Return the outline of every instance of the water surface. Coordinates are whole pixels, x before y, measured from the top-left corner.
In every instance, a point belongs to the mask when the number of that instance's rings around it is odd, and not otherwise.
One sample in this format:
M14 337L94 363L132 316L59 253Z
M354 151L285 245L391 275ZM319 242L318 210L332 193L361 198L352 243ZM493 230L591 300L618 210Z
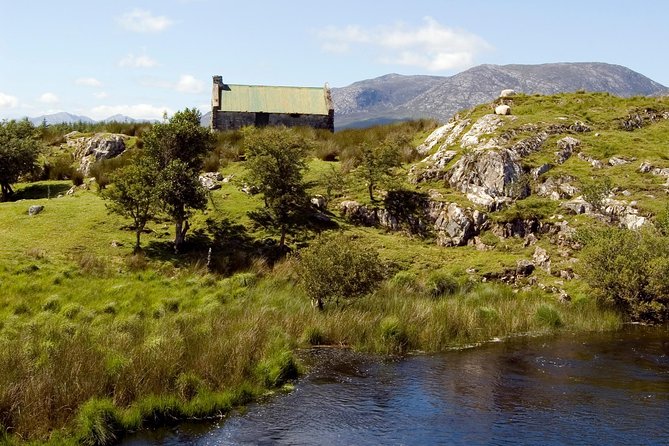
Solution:
M492 444L499 445L538 444L546 445L615 444L669 444L669 330L629 327L621 332L545 338L521 338L432 356L413 356L400 360L391 360L332 349L316 349L304 354L314 369L297 384L294 392L249 407L247 411L215 424L184 424L172 429L141 433L125 442L125 446L152 445L373 445Z

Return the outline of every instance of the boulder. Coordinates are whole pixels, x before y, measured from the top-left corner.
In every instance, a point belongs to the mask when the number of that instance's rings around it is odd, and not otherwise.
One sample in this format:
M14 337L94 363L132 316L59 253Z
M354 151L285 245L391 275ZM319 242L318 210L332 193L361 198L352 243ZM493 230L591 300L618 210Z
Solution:
M550 170L553 166L552 164L546 163L547 164L542 164L541 166L534 168L530 170L530 173L533 179L536 180L542 175Z
M516 271L516 276L525 277L531 275L535 268L534 263L530 261L525 259L517 260Z
M621 217L620 220L621 226L628 228L626 229L636 230L640 229L648 220L646 217L640 216L632 213L628 213Z
M445 166L457 155L457 151L440 149L432 155L426 158L419 164L413 166L409 173L409 178L412 183L434 180L442 180L446 175Z
M614 166L622 165L630 163L632 161L621 157L614 157L616 156L609 158L608 163L609 165Z
M67 144L73 152L74 159L79 161L79 171L86 176L90 176L90 169L91 165L100 160L113 158L122 154L126 149L125 141L129 138L127 135L120 134L98 133L90 137L78 137L70 132L71 137L67 140Z
M557 164L562 164L568 160L571 156L573 152L580 144L580 140L577 139L570 136L568 136L561 139L557 141L558 150L555 154Z
M327 201L325 197L321 195L317 195L315 196L310 198L310 203L317 209L322 210L326 209L327 205Z
M496 106L495 109L495 114L498 115L511 115L511 107L505 104L504 104Z
M481 138L484 136L493 134L497 129L504 124L504 120L494 114L487 114L480 118L472 125L471 129L462 136L460 145L463 148L479 145Z
M546 250L538 246L534 250L533 259L534 263L546 271L550 273L551 267L551 260L549 255Z
M198 176L201 184L205 189L210 190L216 190L221 188L221 184L223 180L223 175L219 172L206 172Z
M43 205L31 205L28 209L28 215L33 216L38 214L43 211L44 207Z
M505 98L515 96L516 94L515 90L511 89L505 89L501 91L499 97L501 98Z
M593 214L593 209L592 205L585 200L581 195L567 202L561 204L561 206L569 210L575 214Z

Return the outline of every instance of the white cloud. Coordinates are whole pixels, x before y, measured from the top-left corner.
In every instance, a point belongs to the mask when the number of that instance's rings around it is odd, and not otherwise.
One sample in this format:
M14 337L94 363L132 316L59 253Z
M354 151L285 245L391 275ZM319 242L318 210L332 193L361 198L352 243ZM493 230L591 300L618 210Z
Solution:
M172 113L170 109L166 107L160 107L147 104L136 104L134 105L117 105L113 106L103 105L92 108L89 115L94 119L103 119L118 114L126 115L127 116L138 119L154 119L161 120L164 113L170 114Z
M59 102L59 100L58 96L53 93L47 92L45 93L44 93L39 97L39 101L42 103L47 104L54 104Z
M19 102L17 98L8 94L7 94L0 92L0 109L7 108L13 108L17 106Z
M157 65L157 61L146 55L134 55L132 52L119 61L118 65L121 67L144 68L149 68L153 67Z
M204 82L202 80L198 79L191 75L186 74L181 76L179 80L173 87L179 92L186 93L198 94L203 92L205 88Z
M425 17L423 26L412 28L402 23L391 26L383 26L367 29L358 26L336 27L328 27L318 33L323 51L334 53L344 53L360 47L371 47L379 52L379 59L382 63L403 65L417 67L433 71L441 71L466 68L474 64L475 56L482 51L493 48L484 39L467 31L454 29L443 26L431 17Z
M109 95L108 93L104 91L99 91L101 92L96 92L92 95L96 98L101 99L107 98Z
M83 77L75 80L75 84L85 86L94 87L98 87L102 86L102 82L101 82L95 78L91 77Z
M173 21L167 17L163 16L154 16L150 11L139 9L135 9L119 17L118 22L126 29L135 32L145 33L156 32L160 32L166 29L172 25Z

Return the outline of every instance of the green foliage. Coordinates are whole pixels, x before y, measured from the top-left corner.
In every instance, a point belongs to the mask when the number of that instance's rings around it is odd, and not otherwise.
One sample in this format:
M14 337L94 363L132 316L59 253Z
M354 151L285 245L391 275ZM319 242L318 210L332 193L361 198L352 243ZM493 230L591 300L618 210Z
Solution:
M38 134L32 124L26 119L19 121L12 120L0 122L0 183L1 197L2 201L6 201L13 193L11 185L18 181L19 177L32 171L36 166L37 157L41 150L41 144L38 138Z
M589 182L583 182L582 187L583 198L592 205L595 210L599 211L603 210L603 200L608 197L612 189L612 183L610 177L606 176Z
M459 283L450 273L438 270L430 273L425 282L425 287L431 296L435 298L441 297L447 295L454 295L459 289Z
M401 164L400 154L397 146L388 141L386 141L380 145L364 144L360 147L361 151L361 157L360 164L356 170L357 175L366 182L370 200L375 202L374 191L379 184L387 184L392 179L393 169Z
M380 321L379 328L382 342L389 353L402 353L407 350L409 343L409 337L404 327L400 321L396 316L387 316Z
M307 248L300 251L300 258L299 267L302 284L307 294L318 308L323 308L324 302L337 302L342 299L356 298L367 294L376 289L383 277L383 265L376 253L362 246L343 234L339 234L321 238Z
M612 228L608 228L589 232L581 237L585 244L579 264L582 276L601 300L612 304L626 312L634 321L661 322L669 320L669 261L669 238L649 230L640 231Z
M93 398L81 406L77 418L79 430L79 442L84 445L89 446L105 446L115 444L118 439L121 423L119 419L118 412L112 400L108 398Z
M156 215L158 203L158 191L157 187L158 175L153 165L145 158L139 158L135 163L122 168L114 173L112 177L113 185L103 191L102 197L108 201L107 206L108 210L121 216L132 220L136 236L135 252L139 250L141 234L149 220Z
M203 210L206 206L206 197L205 192L198 179L205 155L213 148L214 140L209 130L200 126L201 114L197 109L187 109L177 112L166 122L154 125L144 136L144 147L157 173L158 171L157 193L164 212L175 222L175 236L174 243L176 252L180 250L190 225L188 220L193 210Z
M536 317L539 322L548 327L553 328L557 328L562 327L563 323L558 312L553 306L549 305L542 305L537 309L536 313Z
M272 388L280 387L288 381L297 378L300 372L292 352L288 350L282 350L275 353L271 356L260 362L257 369L261 382L265 387Z
M280 232L279 248L283 249L287 232L303 225L310 210L310 206L303 177L306 168L305 157L308 144L294 129L274 127L254 130L245 138L247 178L250 184L263 194L264 207L248 215L260 225L270 229L275 228Z

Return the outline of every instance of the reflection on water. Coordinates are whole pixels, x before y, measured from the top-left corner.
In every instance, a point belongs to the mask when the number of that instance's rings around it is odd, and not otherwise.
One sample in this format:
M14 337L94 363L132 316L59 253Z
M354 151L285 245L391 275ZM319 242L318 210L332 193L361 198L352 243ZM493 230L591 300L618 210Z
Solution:
M408 445L437 444L669 444L669 331L630 326L624 332L550 338L523 338L435 356L419 356L393 361L338 350L318 349L305 353L305 359L313 365L312 371L299 382L295 391L265 404L251 406L245 414L232 417L217 425L182 425L174 429L143 433L126 441L123 445L219 445L404 444Z

